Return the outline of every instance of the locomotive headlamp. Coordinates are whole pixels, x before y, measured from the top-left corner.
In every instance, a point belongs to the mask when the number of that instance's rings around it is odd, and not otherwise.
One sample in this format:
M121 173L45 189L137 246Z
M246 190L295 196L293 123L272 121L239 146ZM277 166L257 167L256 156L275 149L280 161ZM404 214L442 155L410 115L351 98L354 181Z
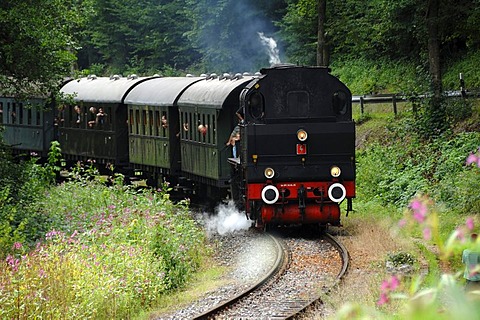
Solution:
M341 172L341 169L337 166L332 166L330 170L330 172L331 176L336 178L340 176Z
M274 177L275 173L274 169L270 168L267 168L264 170L264 174L267 179L270 179Z
M304 140L305 142L308 137L308 136L307 132L303 129L299 129L297 132L297 136L298 140L302 142L303 142Z

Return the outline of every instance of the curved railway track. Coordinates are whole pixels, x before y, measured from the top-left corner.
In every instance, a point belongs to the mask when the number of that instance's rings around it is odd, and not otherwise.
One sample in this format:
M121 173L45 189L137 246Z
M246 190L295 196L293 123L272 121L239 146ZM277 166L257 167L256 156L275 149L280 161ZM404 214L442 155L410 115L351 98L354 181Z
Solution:
M329 291L344 275L348 269L349 257L346 248L332 236L327 233L319 237L306 239L295 236L276 236L270 235L276 244L276 261L269 271L259 280L241 293L205 312L194 317L194 319L290 319L321 299L322 295Z

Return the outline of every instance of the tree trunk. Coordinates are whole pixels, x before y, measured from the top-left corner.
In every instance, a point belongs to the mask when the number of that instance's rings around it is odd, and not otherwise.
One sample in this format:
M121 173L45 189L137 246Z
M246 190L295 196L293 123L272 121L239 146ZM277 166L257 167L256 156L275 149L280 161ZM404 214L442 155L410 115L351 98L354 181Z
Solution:
M440 46L438 38L438 28L439 0L428 0L427 14L426 18L428 34L428 46L429 68L432 83L432 87L435 98L439 98L442 94L442 77L441 73L440 50Z
M328 66L329 63L327 49L325 33L326 6L326 0L318 0L318 24L317 57L317 66Z

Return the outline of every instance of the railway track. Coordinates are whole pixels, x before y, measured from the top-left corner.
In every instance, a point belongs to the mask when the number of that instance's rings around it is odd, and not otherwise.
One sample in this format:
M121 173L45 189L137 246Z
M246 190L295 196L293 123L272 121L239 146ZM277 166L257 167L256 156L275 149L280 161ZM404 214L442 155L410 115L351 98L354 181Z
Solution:
M268 272L260 279L247 289L205 312L194 317L194 319L291 319L311 305L316 302L340 280L346 272L349 260L348 253L344 246L328 233L319 237L301 238L297 235L270 235L276 244L276 261Z

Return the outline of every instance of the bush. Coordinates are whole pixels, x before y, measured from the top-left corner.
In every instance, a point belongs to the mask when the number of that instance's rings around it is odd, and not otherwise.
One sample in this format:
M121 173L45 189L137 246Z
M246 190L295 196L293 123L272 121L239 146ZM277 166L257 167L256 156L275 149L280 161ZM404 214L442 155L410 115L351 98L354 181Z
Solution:
M412 139L407 143L400 144L392 141L384 140L380 143L374 143L357 152L357 182L358 198L362 198L366 201L375 199L384 204L394 204L399 208L404 207L416 193L429 193L435 200L445 204L449 209L456 208L462 210L470 211L480 207L476 187L480 183L475 179L476 175L466 174L470 169L465 167L465 154L476 151L477 146L480 145L480 132L462 133L451 137L443 136L429 142Z

